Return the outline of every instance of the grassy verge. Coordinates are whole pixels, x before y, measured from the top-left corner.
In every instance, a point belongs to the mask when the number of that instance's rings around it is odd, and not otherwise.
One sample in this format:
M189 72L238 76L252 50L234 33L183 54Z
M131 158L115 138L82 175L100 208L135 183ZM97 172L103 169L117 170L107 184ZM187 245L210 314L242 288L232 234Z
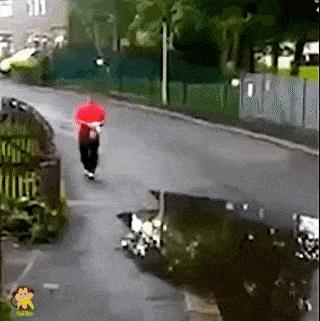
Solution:
M311 81L318 81L319 79L319 67L317 66L302 66L304 67L300 67L299 77ZM281 69L280 71L279 69L279 74L285 76L290 76L290 69Z
M315 66L308 66L304 67L301 67L300 70L300 77L302 78L306 78L308 80L319 80L319 67Z

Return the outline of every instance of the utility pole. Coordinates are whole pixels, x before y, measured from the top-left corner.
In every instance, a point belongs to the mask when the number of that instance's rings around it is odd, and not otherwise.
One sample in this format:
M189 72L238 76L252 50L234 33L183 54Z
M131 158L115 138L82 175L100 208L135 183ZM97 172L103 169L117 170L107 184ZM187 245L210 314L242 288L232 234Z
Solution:
M163 19L163 43L162 62L162 103L165 107L168 103L168 41L167 43L168 28L166 19Z

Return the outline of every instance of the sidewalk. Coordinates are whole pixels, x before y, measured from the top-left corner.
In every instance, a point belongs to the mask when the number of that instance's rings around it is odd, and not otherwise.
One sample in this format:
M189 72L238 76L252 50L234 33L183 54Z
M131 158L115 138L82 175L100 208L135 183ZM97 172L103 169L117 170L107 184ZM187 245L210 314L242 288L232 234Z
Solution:
M36 259L39 255L39 250L19 244L19 245L10 241L2 241L3 263L3 269L4 293L9 296L16 288L17 286L22 285L19 282L23 276L31 270Z

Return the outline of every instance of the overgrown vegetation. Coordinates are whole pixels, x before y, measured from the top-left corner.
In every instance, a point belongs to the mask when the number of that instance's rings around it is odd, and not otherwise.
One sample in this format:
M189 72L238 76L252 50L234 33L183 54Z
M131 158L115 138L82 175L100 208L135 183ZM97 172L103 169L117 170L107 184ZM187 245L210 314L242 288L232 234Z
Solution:
M277 58L286 50L279 45L285 41L293 41L296 45L291 73L296 75L302 62L303 49L306 42L315 41L319 39L317 4L312 0L301 1L297 0L230 0L226 1L214 0L127 0L111 0L79 1L69 0L74 4L72 14L81 18L77 23L82 23L87 35L94 43L100 54L112 43L114 49L118 48L120 38L130 38L131 48L149 52L159 53L161 45L161 28L164 17L168 22L171 33L171 46L185 55L186 58L199 64L204 63L220 67L221 71L229 73L238 73L242 71L255 71L254 53L269 51L273 58L273 68L277 70ZM78 29L76 24L71 34L71 42Z
M35 200L22 199L18 200L9 199L2 195L0 195L0 202L1 204L0 213L2 220L2 232L3 236L14 239L18 241L46 243L55 238L66 222L67 209L66 202L63 198L59 205L54 209L50 209L46 207L45 203Z
M12 140L8 140L7 149L0 151L0 157L7 163L12 163L10 167L5 167L0 171L0 175L7 183L1 187L0 200L0 214L1 222L0 235L17 241L34 242L48 242L56 237L66 221L66 212L67 208L65 199L62 197L59 203L51 206L54 208L49 208L46 204L37 198L37 194L33 191L37 190L36 169L38 165L37 155L41 155L41 146L45 144L46 135L39 123L35 122L30 126L26 117L22 119L17 118L14 123L8 120L8 115L4 114L1 119L0 130L0 134L9 138L15 135L20 135L21 141L17 138L11 146ZM21 193L21 188L24 184L23 193ZM27 66L31 68L35 65ZM20 167L15 165L20 163ZM28 151L25 150L28 145ZM25 141L22 136L26 137Z
M13 77L20 81L25 82L31 84L41 84L46 82L48 75L50 67L50 60L48 56L44 56L39 58L30 57L27 61L13 62L11 65Z
M12 321L16 320L16 319L11 312L12 312L12 309L10 304L7 299L1 298L0 299L0 321Z
M201 296L207 297L214 296L221 310L224 320L237 321L250 321L265 320L272 321L301 320L303 312L297 310L296 301L299 296L304 296L310 289L308 285L296 291L297 298L290 297L290 282L309 282L316 265L298 261L294 256L294 244L290 233L285 231L273 234L268 231L268 225L237 218L230 212L224 212L217 206L216 212L208 213L201 209L192 212L172 214L165 219L165 230L163 234L163 248L162 252L166 260L169 277L176 283L184 286ZM277 280L281 280L282 284L277 284Z

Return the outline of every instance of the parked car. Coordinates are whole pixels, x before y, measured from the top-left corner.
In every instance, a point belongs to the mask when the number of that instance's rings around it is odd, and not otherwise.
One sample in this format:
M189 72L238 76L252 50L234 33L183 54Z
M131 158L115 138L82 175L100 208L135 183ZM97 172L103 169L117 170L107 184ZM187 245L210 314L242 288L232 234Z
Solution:
M10 57L5 59L0 62L0 72L3 73L8 73L11 71L13 62L14 63L21 62L25 62L29 60L32 57L36 58L36 57L39 52L36 48L27 48L20 51L19 51Z

